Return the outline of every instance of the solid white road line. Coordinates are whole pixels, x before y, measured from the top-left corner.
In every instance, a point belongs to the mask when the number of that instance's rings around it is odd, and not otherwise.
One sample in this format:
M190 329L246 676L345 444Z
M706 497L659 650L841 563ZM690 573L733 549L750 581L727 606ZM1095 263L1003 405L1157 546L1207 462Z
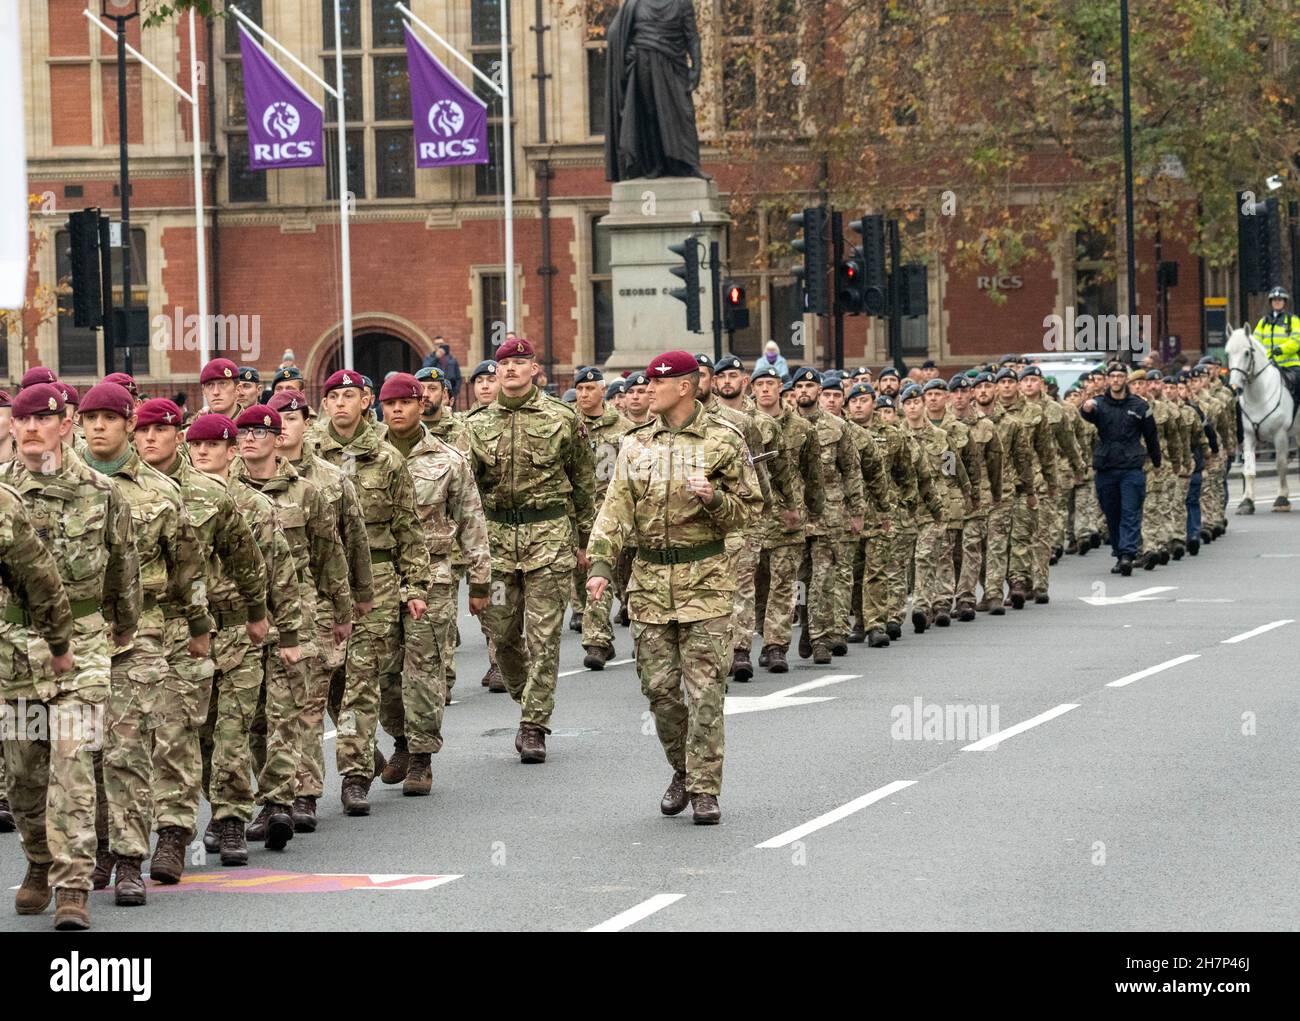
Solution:
M1050 720L1080 706L1077 704L1062 704L1039 715L963 747L961 751L982 751L997 747L1000 742Z
M587 932L616 932L627 928L656 912L683 898L685 894L659 894L587 930Z
M1232 637L1222 641L1221 644L1235 644L1249 639L1282 626L1296 622L1292 619L1282 619L1263 625L1252 630Z
M556 678L561 678L585 673L594 672L585 667L559 672ZM612 660L605 664L606 667L615 667L635 662L633 658L618 660Z
M892 782L814 819L754 846L761 849L783 847L817 830L834 823L917 782L912 780L901 780Z
M1158 664L1120 678L1107 684L1108 687L1122 687L1144 678L1198 658L1200 654L1187 654Z

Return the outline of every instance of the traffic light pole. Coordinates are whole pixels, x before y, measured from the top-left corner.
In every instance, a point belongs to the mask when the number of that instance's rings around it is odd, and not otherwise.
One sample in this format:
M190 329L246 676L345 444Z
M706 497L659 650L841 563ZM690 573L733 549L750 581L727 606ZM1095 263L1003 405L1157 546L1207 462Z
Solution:
M722 356L722 328L721 287L719 243L715 241L709 241L709 259L712 303L712 328L714 348L714 362L720 360Z
M901 273L901 245L898 221L890 218L887 223L890 268L889 275L888 320L888 340L890 356L894 366L901 376L905 370L902 356Z
M111 371L108 364L115 346L115 329L113 318L111 254L111 230L109 218L99 214L97 224L99 243L101 286L101 299L103 319L102 324L106 366Z
M126 40L126 23L139 15L134 13L111 16L116 24L119 152L119 183L121 202L121 225L123 290L122 305L124 312L124 372L133 376L133 364L131 346L131 309L132 305L131 282L131 249L127 120L128 114L126 72L127 45ZM106 364L106 372L112 372L115 366ZM107 347L106 354L114 349Z
M830 214L831 218L831 231L832 253L831 266L836 269L831 275L833 322L833 362L836 369L842 370L844 366L844 314L839 287L839 268L843 255L843 234L842 213L832 209Z

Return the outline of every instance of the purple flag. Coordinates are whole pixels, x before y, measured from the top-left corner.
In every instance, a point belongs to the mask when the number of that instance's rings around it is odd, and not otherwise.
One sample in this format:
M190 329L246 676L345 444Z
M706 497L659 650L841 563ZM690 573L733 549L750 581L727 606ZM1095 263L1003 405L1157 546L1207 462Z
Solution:
M324 165L323 111L275 62L241 25L239 29L249 147L249 165L252 170L267 170Z
M405 30L417 168L489 163L487 137L487 105L456 79L407 26Z

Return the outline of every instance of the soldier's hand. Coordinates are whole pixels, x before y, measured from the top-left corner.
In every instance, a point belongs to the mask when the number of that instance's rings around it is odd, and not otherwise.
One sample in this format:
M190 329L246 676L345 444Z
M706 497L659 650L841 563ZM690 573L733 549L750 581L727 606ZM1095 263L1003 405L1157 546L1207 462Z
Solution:
M374 608L374 602L372 601L358 602L354 604L354 619L361 620L367 616Z
M1028 508L1032 510L1037 508L1038 504L1037 496L1031 493L1027 496L1026 503Z
M1049 498L1055 499L1058 495L1058 490L1054 487L1049 487L1047 491Z
M1081 471L1075 473L1074 477L1075 481L1075 486L1080 486L1084 484L1085 480L1085 472Z
M1092 412L1096 407L1096 400L1093 398L1089 398L1082 404L1082 410Z
M349 639L353 629L353 625L351 621L333 624L332 631L333 640L336 646L343 646Z
M689 477L686 482L687 489L697 497L702 503L707 504L714 498L714 487L705 476L696 474Z
M590 577L586 583L586 590L588 594L589 600L599 600L603 595L608 585L608 579L601 577Z
M269 621L266 617L259 621L248 621L246 624L246 631L251 641L254 646L260 646L264 641L269 631Z
M407 608L410 615L413 620L420 620L426 612L427 606L425 601L417 599L412 599L407 601Z
M475 616L479 615L487 608L490 603L490 596L469 596L469 609L471 614Z
M74 669L74 661L72 653L71 650L59 656L52 656L50 662L53 672L57 675L67 674Z
M862 531L864 524L864 517L861 515L856 515L850 517L850 527L853 534L856 535Z
M298 646L280 646L278 650L279 659L287 666L293 666L297 664L301 661L301 648Z
M789 509L781 512L781 518L782 522L787 529L793 529L799 526L800 519L798 510Z
M119 648L124 647L130 643L135 633L135 628L131 628L126 631L120 633L114 632L112 636L113 643Z
M206 658L210 655L211 645L211 637L209 633L205 633L191 638L187 644L187 653L191 658L198 659L202 659Z
M585 571L589 570L591 562L589 555L586 549L579 549L575 551L577 565L581 570Z

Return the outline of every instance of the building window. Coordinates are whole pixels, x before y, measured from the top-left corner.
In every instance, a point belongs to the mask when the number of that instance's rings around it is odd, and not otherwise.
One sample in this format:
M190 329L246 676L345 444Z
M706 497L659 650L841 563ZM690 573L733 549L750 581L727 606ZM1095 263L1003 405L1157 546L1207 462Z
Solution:
M354 197L362 197L366 196L364 133L362 129L346 129L347 157L347 188ZM338 200L337 147L338 143L337 126L325 131L326 198L332 202Z
M759 358L768 340L774 340L785 357L792 362L804 360L804 349L794 346L795 339L803 336L799 289L786 263L794 261L788 242L790 210L774 207L756 209L736 217L730 228L727 246L728 263L726 276L745 286L751 326L731 335L728 346L731 353L750 361Z
M1075 245L1075 314L1086 314L1091 316L1116 315L1118 307L1116 282L1113 270L1116 254L1112 238L1098 231L1081 231L1076 234Z
M499 343L505 339L502 331L506 316L505 274L484 274L479 277L480 297L480 321L479 325L482 359L490 359Z
M471 59L475 67L494 81L501 80L500 53L500 18L501 0L471 0ZM488 147L489 161L485 164L475 164L475 195L484 197L502 195L504 191L504 174L501 159L503 144L502 117L503 100L475 76L473 88L476 95L488 104ZM513 97L516 76L514 70L517 55L511 42L510 60L511 68L511 93Z
M802 89L782 87L798 54L798 0L721 0L721 23L728 33L720 42L723 73L723 127L729 131L751 131L769 135L792 135L799 126Z
M586 54L588 133L593 136L604 136L606 129L606 113L607 30L619 8L618 0L607 0L595 18L587 24L585 45Z
M58 374L71 377L98 376L99 370L100 331L93 328L79 328L74 325L68 231L61 230L56 233L56 279L60 281L58 289ZM134 373L143 376L149 373L149 304L146 232L142 229L131 229L132 290L131 341ZM120 247L111 249L112 302L115 311L114 328L123 328L122 251ZM115 336L115 357L105 357L105 373L124 369L125 336Z
M232 19L226 26L224 40L225 112L228 199L232 203L267 201L267 172L252 170L249 165L249 151L241 53L239 46L239 32ZM257 24L262 25L262 0L240 3L240 10Z
M613 291L610 261L610 236L608 228L599 225L602 214L591 217L592 259L591 279L593 317L594 361L598 364L604 363L613 352L615 339L614 332Z

